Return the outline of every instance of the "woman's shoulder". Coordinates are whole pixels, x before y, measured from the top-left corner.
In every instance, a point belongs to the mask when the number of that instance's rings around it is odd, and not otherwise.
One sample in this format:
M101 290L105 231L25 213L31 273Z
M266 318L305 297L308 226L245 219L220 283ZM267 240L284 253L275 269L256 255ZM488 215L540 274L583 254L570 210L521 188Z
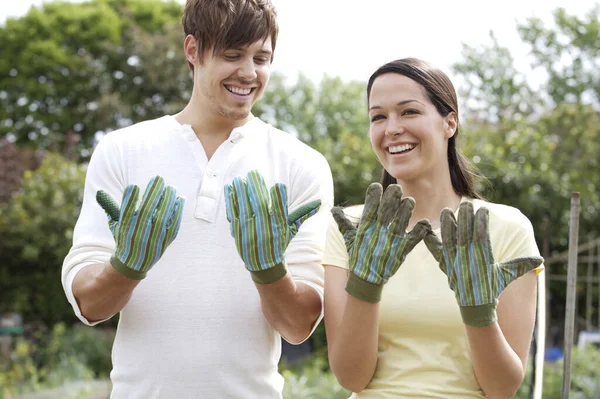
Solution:
M522 211L516 207L509 205L491 202L486 200L478 199L472 199L473 206L476 213L478 209L485 207L488 211L489 215L489 221L490 225L498 224L503 226L510 230L511 229L531 230L532 226L531 222L527 216Z
M354 205L346 207L343 208L344 213L348 220L356 226L358 226L359 223L361 218L364 206L365 205L362 204L358 205Z

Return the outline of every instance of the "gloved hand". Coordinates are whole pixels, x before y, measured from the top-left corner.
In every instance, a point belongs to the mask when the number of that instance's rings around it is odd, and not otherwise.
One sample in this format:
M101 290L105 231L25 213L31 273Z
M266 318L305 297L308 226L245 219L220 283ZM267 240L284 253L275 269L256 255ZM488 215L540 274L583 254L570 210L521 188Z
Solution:
M286 270L284 260L284 254L289 243L296 234L304 221L318 212L321 204L320 200L309 202L288 215L288 204L287 189L285 185L281 183L274 184L269 191L264 179L257 170L248 172L246 179L239 177L234 178L232 184L225 185L226 218L230 223L230 231L235 241L238 252L251 274L253 281L260 284L268 284L276 282L286 275Z
M465 324L477 327L485 327L497 321L496 310L499 296L508 285L518 278L540 266L543 262L543 258L538 256L524 257L498 263L494 261L489 234L489 211L484 207L480 208L475 215L472 202L462 202L459 208L458 223L452 210L447 208L441 211L441 241L431 230L424 239L426 245L439 264L442 271L448 276L449 286L454 292Z
M367 190L362 216L357 229L345 216L341 208L336 207L332 209L332 214L344 238L349 255L349 266L350 272L346 287L346 291L351 295L366 302L376 303L380 301L384 284L396 273L408 254L423 238L430 227L429 221L422 220L417 223L411 232L407 233L406 228L410 220L415 204L414 198L409 197L402 199L403 194L400 185L393 184L388 187L382 197L382 186L378 183L372 183Z
M161 257L167 248L176 237L180 226L185 200L176 196L176 190L170 186L165 186L163 177L158 176L151 178L139 207L137 207L140 188L135 185L129 185L124 192L120 208L111 197L104 190L99 190L96 195L96 200L108 215L109 226L116 243L115 254L111 257L110 262L114 269L123 275L131 279L138 280L145 278L147 273Z

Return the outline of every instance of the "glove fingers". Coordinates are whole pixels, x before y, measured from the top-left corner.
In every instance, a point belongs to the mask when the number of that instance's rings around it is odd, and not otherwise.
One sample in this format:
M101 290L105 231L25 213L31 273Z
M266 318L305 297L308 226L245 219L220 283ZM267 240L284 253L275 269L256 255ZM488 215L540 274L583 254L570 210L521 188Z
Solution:
M460 204L458 218L458 236L457 238L459 246L465 246L472 242L473 238L473 223L474 219L473 204L470 202L464 202Z
M150 181L147 186L145 191L140 205L139 210L140 219L145 221L150 219L154 214L159 203L164 193L165 187L164 179L159 176L154 176Z
M441 213L440 219L441 221L441 238L443 245L444 249L448 252L450 259L454 260L456 256L456 248L458 243L457 238L457 222L453 211L448 208L444 208Z
M272 186L270 190L271 206L270 213L274 219L270 221L265 218L265 223L275 223L275 226L285 226L288 222L288 208L287 187L281 183L277 183ZM262 212L258 207L255 211L259 211L262 216L269 217L268 208L263 208Z
M347 232L355 231L356 227L347 219L341 207L333 207L331 210L332 215L336 223L341 234L345 236Z
M440 268L443 263L444 258L443 253L443 247L442 242L433 231L429 230L426 234L423 239L427 248L438 263L440 263ZM443 272L446 273L446 269L442 269Z
M499 269L503 276L505 284L503 288L515 280L521 277L531 271L539 267L543 263L544 259L542 257L534 256L532 257L527 257L519 258L512 260L504 262L498 264Z
M140 189L137 185L129 185L125 190L123 194L123 198L120 212L119 221L127 220L131 220L133 216L137 210L137 207Z
M365 202L362 215L360 224L366 223L370 223L376 219L377 212L381 200L383 188L379 183L371 183L366 192Z
M347 251L350 252L351 250L357 235L357 230L354 230L350 231L350 230L343 234L343 236L344 240Z
M489 246L489 212L487 208L483 207L478 209L475 215L474 226L473 238L473 242L482 246L487 247Z
M399 212L397 217L398 223L395 227L396 234L404 235L406 232L413 211L415 207L415 200L411 197L407 197L401 200ZM421 229L419 226L419 231Z
M239 219L239 205L236 192L232 185L226 184L224 188L225 195L226 217L230 224L234 219Z
M309 218L315 215L319 211L321 204L321 200L315 200L303 205L294 211L290 214L288 223L291 228L294 235L296 234L302 224Z
M410 252L417 244L425 238L428 233L432 231L430 223L428 220L420 220L413 228L409 234L408 232L408 241L406 245L406 253Z
M384 226L390 226L395 219L400 209L400 205L402 200L402 190L400 185L395 184L391 184L386 190L383 194L377 213L379 222Z
M96 194L96 201L107 214L110 222L115 222L119 221L120 215L120 209L117 203L103 190L99 190Z
M288 219L290 224L295 224L299 225L305 221L305 220L314 215L319 211L321 204L321 200L315 200L301 206L295 210L290 214Z
M247 184L246 180L239 176L238 176L233 179L232 185L234 190L238 203L236 209L238 209L238 217L241 219L248 219L253 217L254 215L250 201Z
M166 244L165 247L171 243L176 237L179 231L182 219L185 202L185 198L178 197L175 201L171 209L171 213L167 220L166 226L167 232L164 242Z
M171 186L166 186L162 197L160 200L152 219L153 223L157 223L157 228L163 228L166 224L170 213L175 203L176 197L176 190Z
M252 170L247 174L246 183L250 206L254 215L267 215L270 211L270 203L269 190L263 177L257 170ZM278 214L282 216L282 213ZM283 208L287 210L284 206Z

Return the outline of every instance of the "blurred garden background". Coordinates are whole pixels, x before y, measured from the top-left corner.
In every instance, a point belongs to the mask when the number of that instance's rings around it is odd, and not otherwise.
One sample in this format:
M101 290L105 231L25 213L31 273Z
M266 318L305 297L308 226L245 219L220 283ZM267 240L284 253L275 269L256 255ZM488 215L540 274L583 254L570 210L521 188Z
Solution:
M186 103L192 88L190 74L182 52L181 2L150 0L92 0L80 2L51 1L0 23L0 399L106 398L112 340L118 317L92 329L79 324L66 300L60 282L61 264L71 244L73 227L79 212L87 162L99 138L107 132L147 119L178 112ZM539 247L546 259L555 259L547 271L547 315L544 399L560 398L566 285L566 258L559 258L568 248L570 193L581 192L580 243L586 245L579 271L576 341L581 332L600 331L600 4L593 4L585 13L570 13L569 7L553 9L551 20L530 17L513 26L522 44L528 47L528 64L544 79L534 85L518 67L510 48L503 47L492 30L481 45L465 43L450 70L460 94L462 131L459 144L466 155L488 179L477 183L488 199L518 207L533 222ZM319 80L301 74L291 77L275 71L265 93L253 111L255 115L289 132L324 154L332 167L337 204L360 204L368 184L379 179L381 171L369 144L364 80L351 80L325 73ZM349 397L328 370L324 325L320 326L309 342L297 349L285 346L280 368L286 379L285 399L340 399ZM600 349L593 345L573 351L573 399L600 398ZM529 375L518 396L529 399Z

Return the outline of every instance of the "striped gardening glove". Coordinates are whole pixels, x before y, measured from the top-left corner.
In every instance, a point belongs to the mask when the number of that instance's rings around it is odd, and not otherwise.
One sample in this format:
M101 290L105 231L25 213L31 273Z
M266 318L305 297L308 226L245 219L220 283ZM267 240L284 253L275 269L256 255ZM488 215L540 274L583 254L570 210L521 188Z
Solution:
M321 204L320 200L313 201L302 206L288 216L288 206L287 189L284 184L278 183L272 186L269 190L262 176L256 171L250 171L245 179L238 177L234 178L233 183L225 185L226 216L230 224L230 231L235 241L238 252L250 273L254 282L261 284L268 284L276 282L287 274L284 261L284 254L289 243L298 231L302 223L307 219L318 212Z
M429 250L438 262L441 269L448 277L449 285L454 292L465 324L477 327L484 327L497 322L496 309L499 297L503 290L513 281L543 264L543 258L538 256L524 257L498 263L494 261L489 234L489 214L487 208L481 207L474 216L473 204L469 202L461 202L457 221L452 210L445 207L441 214L441 241L431 230L424 239Z
M176 196L176 190L170 186L166 186L162 177L156 176L151 179L147 187L141 202L138 208L139 187L135 185L129 185L124 192L120 208L109 195L102 190L97 191L96 200L108 215L109 226L116 243L115 253L110 260L112 267L126 277L135 280L141 280L160 258L177 235L182 218L182 213L185 200Z
M422 220L417 223L411 232L407 233L406 229L412 214L415 204L414 199L409 197L403 199L401 186L393 184L388 187L382 197L382 186L378 183L372 183L367 190L363 212L358 228L353 225L345 216L342 210L337 207L332 209L332 214L344 238L349 255L349 267L350 271L346 287L346 291L351 295L366 302L376 303L380 301L384 284L396 273L408 254L423 238L430 228L429 222Z

